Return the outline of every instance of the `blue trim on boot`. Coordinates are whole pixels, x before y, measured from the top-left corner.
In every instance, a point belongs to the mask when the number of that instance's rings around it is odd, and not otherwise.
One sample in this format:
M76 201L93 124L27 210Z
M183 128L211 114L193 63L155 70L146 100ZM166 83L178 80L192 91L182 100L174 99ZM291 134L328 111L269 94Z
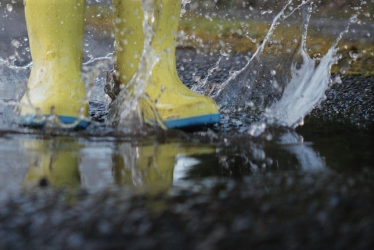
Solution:
M28 114L29 115L24 115L20 117L20 124L25 126L36 127L41 127L45 124L45 119L38 118L38 117L34 115ZM58 118L60 119L61 123L69 125L73 123L79 118L68 116L59 115ZM84 129L89 125L89 121L82 120L73 128ZM44 115L44 118L47 118L51 115Z
M198 116L194 117L186 118L171 120L164 121L164 124L169 128L186 128L191 127L206 126L215 124L220 122L220 115L218 112L217 114L213 114Z

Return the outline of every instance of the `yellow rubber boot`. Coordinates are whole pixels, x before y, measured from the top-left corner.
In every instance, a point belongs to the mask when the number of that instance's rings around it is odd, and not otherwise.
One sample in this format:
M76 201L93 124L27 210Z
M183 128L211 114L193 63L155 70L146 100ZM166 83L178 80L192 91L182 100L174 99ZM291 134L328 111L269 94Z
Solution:
M146 93L150 98L165 125L170 128L188 127L206 125L218 123L220 119L219 110L215 102L210 98L195 93L187 88L180 80L177 74L176 67L175 49L176 37L178 29L181 7L180 0L154 0L156 16L155 36L151 45L153 49L159 57L159 61L153 69L150 83L146 89ZM142 9L141 1L137 0L113 0L115 9L115 20L116 40L115 53L117 58L116 69L118 84L127 84L132 78L137 71L144 45L143 20L144 15ZM152 112L143 111L147 122L154 123L154 118Z
M28 89L21 101L21 122L26 125L41 125L37 118L37 113L45 115L55 114L58 115L61 121L66 124L73 123L79 115L88 116L88 105L85 100L86 96L85 86L81 78L81 67L83 54L84 22L85 0L25 0L25 14L30 45L31 54L33 62L33 66L28 83ZM87 122L81 122L78 126L86 126Z

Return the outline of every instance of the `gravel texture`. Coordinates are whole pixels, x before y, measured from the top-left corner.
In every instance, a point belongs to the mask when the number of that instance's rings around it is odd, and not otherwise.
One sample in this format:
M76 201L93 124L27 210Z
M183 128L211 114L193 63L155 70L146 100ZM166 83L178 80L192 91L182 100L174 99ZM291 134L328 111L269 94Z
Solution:
M326 100L323 101L320 106L316 107L313 111L311 115L320 118L325 119L348 120L355 124L374 122L374 77L351 76L343 78L342 83L335 83L326 93Z

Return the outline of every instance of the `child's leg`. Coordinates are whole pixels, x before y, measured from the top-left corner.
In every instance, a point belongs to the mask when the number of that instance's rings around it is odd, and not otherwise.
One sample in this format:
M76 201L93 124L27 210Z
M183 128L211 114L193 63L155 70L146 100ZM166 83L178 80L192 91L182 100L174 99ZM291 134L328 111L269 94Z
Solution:
M147 87L146 92L155 103L157 99L156 107L162 119L168 127L182 127L211 124L219 122L219 111L217 106L213 100L207 97L196 94L183 85L178 76L176 70L175 48L176 38L179 22L181 5L180 0L155 0L156 16L158 24L152 46L156 53L160 56L160 60L154 68L152 74L152 83ZM144 43L144 37L142 24L143 20L143 14L140 0L113 0L115 7L116 50L115 51L117 58L116 70L120 84L126 84L130 80L137 70Z
M33 61L33 66L28 83L28 91L22 99L20 103L24 105L21 109L21 116L33 115L33 110L24 106L31 105L40 109L43 114L51 114L51 111L60 116L63 122L69 123L69 118L73 119L78 117L80 109L84 108L82 114L88 116L88 106L84 101L86 96L85 87L80 74L82 59L82 55L84 31L84 18L85 0L25 0L25 13L29 38L31 54Z

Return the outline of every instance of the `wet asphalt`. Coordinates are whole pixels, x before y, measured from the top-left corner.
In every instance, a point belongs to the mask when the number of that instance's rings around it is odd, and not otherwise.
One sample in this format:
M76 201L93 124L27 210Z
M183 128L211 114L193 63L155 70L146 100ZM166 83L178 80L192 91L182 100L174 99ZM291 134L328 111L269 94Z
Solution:
M346 176L335 173L301 174L274 173L265 175L257 175L246 178L241 182L206 180L191 189L171 189L166 193L152 194L135 194L124 189L103 190L97 193L89 193L84 190L72 192L61 190L44 189L34 192L24 192L8 195L2 194L0 201L0 249L7 249L371 249L374 244L373 184L372 175Z

